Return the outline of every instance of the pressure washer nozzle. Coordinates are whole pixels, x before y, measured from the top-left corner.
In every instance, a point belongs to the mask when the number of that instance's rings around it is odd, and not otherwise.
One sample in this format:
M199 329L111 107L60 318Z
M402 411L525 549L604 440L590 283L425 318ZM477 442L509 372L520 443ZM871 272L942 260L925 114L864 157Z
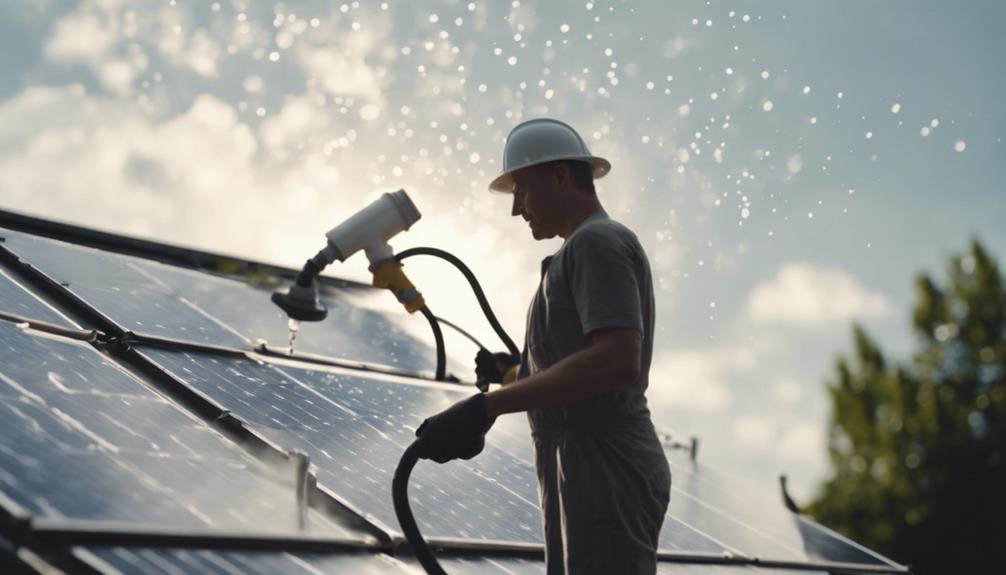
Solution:
M319 301L317 287L316 285L311 287L301 286L294 284L287 293L278 292L272 293L271 300L283 310L292 319L302 321L323 321L327 316L327 308Z

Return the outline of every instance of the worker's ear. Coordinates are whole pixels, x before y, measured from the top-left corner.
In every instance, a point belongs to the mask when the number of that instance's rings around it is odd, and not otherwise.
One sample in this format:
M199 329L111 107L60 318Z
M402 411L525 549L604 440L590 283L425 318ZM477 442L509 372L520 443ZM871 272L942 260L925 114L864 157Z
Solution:
M565 162L555 162L550 165L550 176L552 179L549 183L558 188L563 189L572 183L572 175L568 167Z

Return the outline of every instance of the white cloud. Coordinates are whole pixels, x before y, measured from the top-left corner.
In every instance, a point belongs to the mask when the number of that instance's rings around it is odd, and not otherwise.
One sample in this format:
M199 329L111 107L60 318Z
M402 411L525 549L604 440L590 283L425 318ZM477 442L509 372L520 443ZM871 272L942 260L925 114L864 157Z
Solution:
M381 83L375 70L368 66L364 59L365 54L343 53L326 46L318 47L305 46L297 47L297 55L307 72L317 79L325 90L334 95L352 95L375 99L379 98L381 90Z
M389 18L386 13L361 9L358 18L368 23L362 29L349 31L339 25L337 19L326 23L311 37L314 41L300 41L291 49L304 70L321 88L335 96L348 96L362 98L383 109L383 95L388 78L385 62L396 57Z
M820 424L815 422L803 421L782 426L778 443L778 451L781 458L790 462L803 464L814 469L821 469L825 466L826 442L825 428Z
M706 349L672 350L655 352L650 370L648 396L653 412L664 412L678 410L701 412L722 412L732 399L730 375L752 371L756 362L756 352L745 348L714 348Z
M778 417L778 414L745 414L734 418L731 426L734 440L749 454L764 455L805 472L807 468L820 469L825 465L826 442L824 427L818 422Z
M799 382L796 378L789 377L785 377L778 380L773 384L772 389L773 393L778 400L786 404L791 404L796 403L803 398L804 391Z
M160 236L169 241L210 246L226 235L230 244L241 242L247 251L257 242L244 226L268 219L269 210L256 201L269 186L265 178L258 178L253 160L257 145L249 127L239 122L235 111L228 105L209 96L199 96L186 112L161 123L151 122L136 105L120 100L86 96L79 87L61 88L30 88L0 107L0 149L11 150L0 158L0 186L7 191L3 202L13 208L135 234ZM258 209L258 216L242 222L242 215Z
M47 58L60 61L77 61L96 62L115 44L117 33L107 25L102 15L86 7L80 11L72 13L58 21L54 27L53 33L45 43L44 53Z
M749 318L758 323L777 323L803 325L820 325L849 320L881 317L887 314L891 307L884 295L867 291L856 279L844 270L802 263L790 263L781 268L775 278L756 287L748 300L747 309Z
M179 69L188 69L205 78L214 78L218 76L218 67L221 57L220 45L208 31L202 28L193 28L190 24L189 14L184 11L164 7L156 17L148 16L144 18L145 24L143 33L156 41L157 52Z
M775 424L769 417L747 414L734 419L733 424L734 436L742 447L749 451L760 453L768 453L771 449L774 441Z

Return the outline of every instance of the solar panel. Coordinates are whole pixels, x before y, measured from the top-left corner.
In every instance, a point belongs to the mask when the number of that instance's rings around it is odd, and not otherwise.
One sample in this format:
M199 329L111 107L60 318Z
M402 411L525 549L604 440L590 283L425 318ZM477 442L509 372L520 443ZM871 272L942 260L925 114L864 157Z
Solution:
M873 564L887 564L876 556L865 553L859 547L814 527L804 519L785 508L780 497L765 498L735 481L729 481L713 469L690 463L676 463L676 454L671 454L673 481L670 514L691 524L732 548L753 556L797 560L816 559Z
M296 380L272 367L247 360L218 357L205 354L145 348L140 352L252 425L270 439L287 448L301 448L310 454L321 482L353 506L393 531L398 531L390 496L391 479L399 457L414 437L413 430L418 418L403 419L404 414L430 412L456 398L459 392L415 385L396 385L390 395L377 386L379 379L344 374L346 388L319 392L318 386L304 384L311 374L303 370L286 370L297 376ZM441 466L421 462L415 471L411 489L415 510L429 536L540 542L540 522L534 493L517 493L475 472L470 465L456 464ZM478 460L483 467L509 467L518 464L504 452L490 447ZM385 406L386 416L368 410L363 404L374 401ZM373 391L384 395L359 400L352 394L367 394Z
M279 472L267 470L234 445L139 382L87 344L27 332L7 322L0 322L0 436L5 437L0 449L0 492L36 516L209 528L264 530L296 530L297 511L291 473L288 487ZM358 535L312 512L312 528L345 536Z
M317 554L280 552L109 547L74 548L74 556L101 573L111 575L177 575L181 573L199 573L205 575L272 575L280 572L286 575L340 575L350 572L359 575L421 572L420 564L410 557L394 558L384 554L360 552L342 552L338 554ZM470 555L466 556L442 555L437 558L444 570L452 575L540 575L545 572L544 561L515 557ZM735 565L696 564L660 561L656 573L663 575L792 575L794 570ZM827 575L824 571L800 569L799 573L809 575Z
M110 547L75 548L74 555L88 565L102 573L128 575L176 575L180 573L198 573L202 575L341 575L351 572L355 575L413 574L422 572L417 562L410 557L396 558L383 554L360 552L342 552L338 554L320 554L259 551L202 550ZM455 556L438 557L440 563L450 575L539 575L544 573L544 561L507 557Z
M339 289L325 287L321 291L320 298L328 309L328 318L321 322L302 322L294 351L304 352L374 364L388 365L406 370L432 372L436 367L433 339L425 320L418 314L408 315L390 293L358 287ZM186 300L192 302L253 341L264 340L272 347L284 348L288 345L287 315L270 301L272 290L260 289L242 282L176 267L151 263L143 267L143 271L166 285ZM462 375L471 372L474 367L457 363L448 356L448 369ZM412 334L418 332L423 339L418 339Z
M730 565L679 563L664 561L658 563L657 573L661 575L829 575L826 571L810 570L801 568L800 570L767 568L762 566Z
M275 349L285 349L288 344L287 316L269 300L272 290L261 289L236 280L6 230L0 230L9 249L56 281L66 284L69 290L121 328L138 334L226 346L246 348L262 340ZM428 343L412 334L428 332L426 322L418 314L410 316L398 308L390 294L359 288L336 289L325 287L320 296L329 311L329 318L322 322L302 322L295 350L345 360L390 366L414 372L431 372L437 367L431 334ZM467 376L474 368L448 356L448 370Z
M842 562L868 564L895 565L894 563L862 546L805 517L798 517L800 531L810 559Z
M249 347L250 342L179 298L165 285L157 282L139 270L136 265L147 265L143 260L2 229L0 235L6 239L4 245L11 251L40 270L53 280L64 284L71 292L122 329L142 334L234 347Z
M43 321L66 327L77 328L75 324L47 303L28 291L18 282L0 269L0 311L7 312L29 318Z
M407 573L401 562L387 555L362 552L342 552L338 554L314 555L266 551L244 551L106 547L75 548L74 556L101 573L111 575L175 575L193 573L204 575L318 575L325 574L384 575L390 573Z
M433 413L472 392L437 384L409 383L343 371L307 370L284 366L280 369L250 361L199 353L144 349L142 353L253 425L264 426L263 434L285 447L306 449L319 469L319 479L355 508L365 511L391 531L399 531L389 495L392 476L402 452L414 439L414 429L424 415ZM490 434L487 449L474 460L441 465L421 460L413 474L410 495L417 518L427 536L541 543L540 515L528 433L523 416L504 416ZM667 549L721 553L730 549L672 516L666 523L662 541Z

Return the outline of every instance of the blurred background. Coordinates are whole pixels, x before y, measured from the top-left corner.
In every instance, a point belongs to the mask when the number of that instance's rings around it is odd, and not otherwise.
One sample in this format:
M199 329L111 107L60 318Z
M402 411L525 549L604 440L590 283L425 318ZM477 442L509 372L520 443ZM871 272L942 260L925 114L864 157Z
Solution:
M1006 246L1004 69L1006 5L1000 2L887 1L491 2L440 1L334 2L7 0L0 9L0 208L120 233L297 268L322 245L324 232L382 193L405 188L424 218L392 243L398 249L426 244L453 252L474 269L506 330L521 344L527 305L537 285L539 260L559 248L561 239L535 243L522 219L511 219L509 197L488 193L509 128L526 118L551 115L575 125L595 152L614 164L597 192L610 215L634 229L649 254L656 284L658 329L649 395L655 421L682 439L697 435L703 461L745 481L773 488L784 472L795 500L825 523L898 560L942 572L946 558L989 555L989 542L1004 540L1005 299L999 268ZM487 342L496 341L462 278L438 262L409 261L410 275L435 311ZM365 260L359 256L327 273L369 283ZM475 347L460 338L449 340L454 357L474 357Z

